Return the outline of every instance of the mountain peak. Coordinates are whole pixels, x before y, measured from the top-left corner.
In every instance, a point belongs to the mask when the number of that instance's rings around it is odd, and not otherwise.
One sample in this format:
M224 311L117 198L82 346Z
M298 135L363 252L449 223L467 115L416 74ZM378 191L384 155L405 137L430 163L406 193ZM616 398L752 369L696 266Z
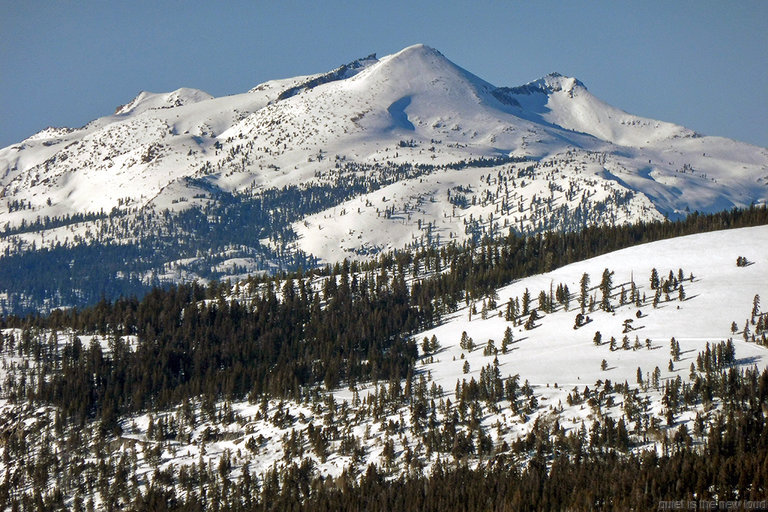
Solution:
M540 80L546 84L546 88L554 92L562 91L569 92L573 91L576 87L586 89L586 86L581 81L574 77L568 77L557 72L551 72Z
M395 88L401 91L406 91L410 94L420 91L432 94L438 93L442 94L447 93L454 95L466 93L473 95L482 90L492 90L493 86L454 63L437 50L424 44L416 44L380 59L377 64L359 75L360 80L380 80L385 83L387 88ZM436 84L442 84L439 88Z
M430 56L435 56L444 57L439 51L429 46L422 43L418 43L407 47L392 55L394 57Z
M415 44L388 56L381 60L386 61L388 66L396 66L413 67L414 70L427 66L431 68L439 67L443 68L447 66L455 66L453 63L437 50L426 45L422 44Z
M576 78L563 75L557 72L552 72L543 77L528 83L522 86L513 88L509 91L515 94L527 94L542 93L548 95L557 92L563 92L572 97L574 92L579 89L587 90L586 86Z
M210 94L198 89L183 87L167 93L154 93L146 91L141 91L132 101L127 104L119 106L115 111L116 115L137 114L149 110L164 108L168 108L195 103L214 98Z

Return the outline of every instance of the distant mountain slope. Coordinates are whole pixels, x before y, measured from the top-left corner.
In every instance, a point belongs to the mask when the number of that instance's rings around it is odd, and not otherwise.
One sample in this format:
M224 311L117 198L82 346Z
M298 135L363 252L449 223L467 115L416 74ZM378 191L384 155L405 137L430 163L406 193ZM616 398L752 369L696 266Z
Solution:
M374 54L324 73L267 82L241 94L216 98L196 89L179 89L168 94L142 93L112 114L78 129L49 128L0 152L0 249L10 255L48 248L71 250L84 244L140 245L154 254L139 267L129 265L112 277L131 275L143 282L232 275L313 261L313 257L329 262L346 257L359 258L388 249L505 234L579 229L595 223L623 223L642 219L677 218L695 210L709 212L768 201L768 150L728 139L702 136L682 127L627 114L595 98L578 79L553 74L519 87L496 87L451 62L434 48L418 44L377 60ZM213 229L232 234L205 245ZM187 248L170 250L173 240L187 239Z

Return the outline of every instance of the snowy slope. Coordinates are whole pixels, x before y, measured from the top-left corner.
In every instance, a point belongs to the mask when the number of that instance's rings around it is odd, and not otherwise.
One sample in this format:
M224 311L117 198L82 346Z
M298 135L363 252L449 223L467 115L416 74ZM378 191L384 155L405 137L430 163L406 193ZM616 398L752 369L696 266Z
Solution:
M465 330L481 349L487 339L494 339L498 348L508 322L497 316L510 298L521 298L526 288L530 291L534 308L540 291L549 292L551 285L566 284L574 297L578 296L579 284L584 272L590 276L590 295L594 295L599 303L600 293L597 289L604 269L614 272L612 302L616 309L611 313L598 310L586 313L593 321L578 329L573 328L575 316L579 311L578 301L574 298L568 311L561 309L551 314L543 314L535 329L527 330L520 326L514 329L515 343L511 353L498 356L505 373L518 373L553 399L560 399L559 392L545 389L557 383L568 391L574 386L592 385L596 380L608 378L616 382L635 382L637 366L650 373L658 365L664 378L687 375L690 364L706 344L734 338L738 360L747 365L755 364L763 369L768 361L768 349L747 342L730 331L732 322L736 322L740 333L751 314L754 295L766 296L768 290L768 227L762 226L680 237L625 249L563 267L552 272L524 279L498 290L498 308L484 321L479 314L468 320L468 309L461 311L443 325L420 336L435 334L446 349L439 362L423 367L431 370L436 379L449 383L462 376L458 334ZM671 270L676 277L680 268L684 274L685 300L680 301L674 292L669 302L663 302L655 309L651 304L654 293L648 286L653 267L663 279ZM620 347L625 319L633 319L633 329L627 333L633 345L636 335L643 343L643 349L610 351L607 342L613 335ZM648 302L639 308L633 305L618 306L620 291L623 285L628 295L632 278ZM684 355L674 371L668 372L669 342L673 336L679 342ZM476 378L480 367L488 362L479 349L466 356ZM597 348L592 341L597 330L603 335L603 345ZM737 267L737 256L745 256L753 265ZM650 339L660 350L645 350L645 338ZM609 363L609 371L602 371L599 364L603 358ZM638 310L642 312L641 318L635 317Z
M518 88L504 90L505 96L518 104L525 113L534 116L539 116L541 120L567 129L590 134L597 138L624 146L645 146L670 139L700 136L692 131L673 124L635 116L622 111L601 101L590 93L581 81L575 78L563 76L557 73L553 73Z
M513 441L529 432L536 419L557 418L567 430L580 428L582 421L588 426L601 416L585 404L568 406L566 396L576 388L600 389L596 382L627 383L649 401L648 414L664 417L661 392L664 383L678 377L689 383L689 367L707 347L732 338L738 367L764 369L768 364L768 348L744 340L741 331L752 311L754 295L768 295L768 227L761 226L681 237L628 248L520 280L497 291L499 307L481 318L480 310L469 319L470 307L463 308L440 326L414 335L416 340L435 335L441 347L435 355L423 358L416 371L447 392L442 398L453 398L457 381L480 380L481 369L497 359L503 380L518 374L520 385L528 381L539 404L530 415L514 415L504 404L498 412L489 411L481 420L496 445ZM542 314L531 331L504 320L503 314L508 298L521 298L526 288L531 292L533 308L540 290L548 291L552 285L567 284L571 292L571 309ZM606 267L614 273L612 295L613 312L586 312L591 321L579 329L572 328L578 309L579 282L585 272L591 277L590 295L598 297L600 277ZM404 441L394 443L401 454L408 446L418 453L418 438L411 438L408 407L401 412L393 411L381 424L351 423L348 428L357 435L370 437L367 462L382 463L380 444L387 420L406 421ZM671 269L676 277L680 268L684 273L685 300L679 301L677 292L654 308L649 278L654 267L663 279ZM354 392L347 389L335 390L334 397L351 405L355 396L364 401L377 387L362 383ZM628 291L633 278L641 295L647 295L644 305L618 305L622 286ZM326 462L317 461L322 471L335 476L349 459L335 454ZM620 419L624 411L620 393L615 395L615 406L603 408L600 413ZM660 387L639 385L636 380L638 366L649 385L655 368L660 368ZM674 337L680 346L681 356L669 372L670 340ZM633 319L629 350L621 349L625 319ZM501 353L501 343L506 327L512 327L514 340L507 354ZM686 422L691 432L696 409L678 415L673 429ZM473 351L463 350L459 344L463 331L476 343ZM483 351L490 338L499 352L485 356ZM744 256L752 263L744 268L736 265L737 256ZM593 340L596 330L602 333L602 344L595 347ZM441 454L433 454L424 460L429 467ZM617 350L609 350L610 336L617 338ZM261 468L269 467L269 459L257 462ZM633 348L635 337L639 337L641 349ZM731 332L732 321L740 327L736 334ZM283 454L278 448L274 453L275 461ZM608 365L606 371L600 368L604 358ZM469 371L464 373L464 363L469 362ZM254 408L241 405L253 415Z
M641 409L641 414L659 425L644 442L644 435L630 434L634 449L660 448L661 436L670 436L683 424L692 432L697 413L708 419L721 405L717 402L684 407L668 426L662 396L664 385L679 377L683 383L691 383L689 367L707 345L733 338L737 369L768 366L768 348L744 340L740 331L751 314L754 295L768 296L768 226L684 236L625 249L520 280L497 291L499 307L482 318L479 312L470 319L468 306L437 327L414 335L417 340L435 335L441 347L434 355L425 356L417 366L416 378L424 377L432 400L439 404L435 420L439 428L447 419L447 411L459 409L454 390L458 381L480 380L480 369L498 362L499 375L505 382L517 375L520 387L531 386L520 411L515 413L507 399L483 408L478 426L499 450L528 434L537 422L558 423L569 433L588 428L596 421L624 419L631 430L626 395L605 389L607 379L615 385L627 383ZM426 472L439 461L444 464L453 461L450 451L426 453L416 431L407 401L393 408L390 403L378 419L371 418L368 398L383 389L386 384L361 383L353 389L335 389L298 403L290 400L218 404L219 410L232 409L231 419L205 417L196 401L190 421L181 420L181 408L123 418L115 457L120 457L126 447L137 452L139 480L150 478L154 467L173 471L204 462L215 468L224 457L232 463L231 479L236 482L246 468L255 476L299 462L295 443L321 474L337 477L345 471L356 477L371 463L388 470L395 476L420 467ZM520 298L527 288L534 298L562 282L571 289L571 307L542 315L530 330L498 317L508 298ZM579 282L585 272L591 277L590 295L600 295L595 288L605 268L614 272L612 299L615 312L589 311L590 322L578 329L572 328L578 308ZM679 301L677 293L653 307L648 277L654 267L662 278L670 271L683 270L686 297ZM8 422L55 415L55 410L27 408L3 400L0 405ZM582 401L569 406L568 394L586 389L606 391L598 407ZM620 292L633 279L646 301L641 305L619 305ZM0 376L4 381L24 364L13 350L5 348L1 355L5 360ZM321 457L308 441L308 429L327 428L327 451ZM173 442L156 437L159 420L178 422ZM678 340L682 354L670 372L670 339ZM621 349L625 319L633 319L629 349ZM506 354L500 351L505 328L512 328L514 339ZM476 348L470 351L458 346L462 331L474 340ZM394 449L394 464L388 463L384 448L389 442ZM461 461L472 466L483 463L483 458L471 455ZM351 438L360 450L356 457L343 444ZM482 352L491 338L499 352L486 355ZM14 471L14 460L0 463L2 471ZM592 341L596 331L601 331L603 343L596 347ZM739 255L751 262L745 268L735 265ZM658 387L651 382L656 367L661 371ZM609 337L617 337L617 350L610 350ZM464 420L456 428L473 435ZM641 369L644 383L636 383L637 368ZM731 333L731 322L739 324L739 332ZM66 343L68 335L62 332L59 343ZM407 452L417 463L405 462ZM641 348L633 348L636 335Z

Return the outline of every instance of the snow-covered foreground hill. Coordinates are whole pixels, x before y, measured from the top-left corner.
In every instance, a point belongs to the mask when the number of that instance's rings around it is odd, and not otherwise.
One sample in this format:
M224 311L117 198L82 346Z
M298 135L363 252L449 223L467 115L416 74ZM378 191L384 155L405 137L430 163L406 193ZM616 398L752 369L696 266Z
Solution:
M768 201L768 150L731 140L704 136L677 125L630 115L595 98L579 80L554 73L519 87L496 87L456 65L435 49L419 44L379 59L372 55L325 73L267 82L241 94L217 98L188 87L168 93L142 93L115 112L77 129L49 128L0 152L0 251L8 256L55 248L58 267L48 260L39 266L68 276L70 290L59 289L40 299L32 291L41 287L25 282L6 286L8 309L73 303L71 296L100 296L108 287L92 291L81 248L121 247L95 255L115 267L98 282L109 281L125 293L135 293L137 283L219 278L288 267L364 257L388 250L498 235L578 229L595 224L619 224L649 219L678 218L692 211L713 212ZM136 247L148 249L153 256L136 257Z
M751 321L754 296L768 294L768 227L763 226L681 237L634 247L563 267L552 272L523 279L498 291L498 308L489 312L484 321L479 313L470 320L466 309L442 325L422 335L437 337L445 348L436 358L436 362L422 366L445 386L460 378L477 377L481 367L490 361L481 351L490 338L499 347L508 323L500 316L510 298L521 298L527 288L531 294L533 307L537 307L539 293L563 283L577 296L583 274L590 275L590 293L598 304L594 312L586 312L591 321L575 330L575 317L580 311L577 300L571 299L570 312L560 308L552 314L542 314L530 331L519 325L513 329L514 341L508 354L498 356L502 374L519 374L547 398L548 404L561 402L574 387L590 386L599 379L635 384L638 366L644 378L659 366L662 381L679 376L687 379L690 365L707 345L733 338L738 364L765 367L768 353L765 347L743 341L744 324L754 331ZM679 291L674 291L654 308L652 304L654 293L648 286L654 267L662 278L683 271L684 300L679 300ZM598 310L601 294L598 288L604 269L613 272L612 313ZM628 299L633 278L640 295L647 297L642 306L619 304L622 287ZM468 355L458 347L459 337L464 330L479 348ZM682 355L669 372L671 338L679 342ZM741 268L735 264L739 256L746 257L752 264ZM463 360L468 361L472 370L468 375L462 375ZM601 346L594 346L594 334L599 331L602 337ZM629 338L630 350L621 350L624 335ZM617 350L609 350L610 337L615 337ZM730 331L733 321L738 325L738 335ZM608 363L607 371L599 368L603 358ZM632 320L630 330L623 329L625 320ZM641 349L633 349L636 337L640 340ZM651 340L652 350L646 349L646 340Z
M97 476L96 459L105 457L132 475L129 483L145 490L152 480L183 489L187 477L202 470L216 472L234 482L245 476L265 479L265 473L305 461L322 475L356 477L372 463L393 475L427 471L434 465L466 462L474 466L493 456L508 456L523 463L528 456L525 439L555 425L569 435L611 425L618 428L617 450L668 449L674 437L698 445L721 404L719 399L689 402L685 398L697 380L717 374L718 369L763 370L768 366L768 347L762 345L765 314L759 298L768 296L768 225L688 236L632 247L516 281L479 302L467 305L432 329L414 335L421 348L422 338L429 340L411 379L398 382L361 383L350 389L310 390L303 401L261 399L256 402L185 403L174 409L120 419L121 434L116 438L96 436L98 422L77 435L84 446L75 446L72 434L54 434L55 408L13 404L6 395L2 403L3 432L24 432L30 446L62 453L85 464L84 474ZM35 360L22 360L7 342L9 331L4 332L2 383L35 369ZM514 320L507 320L507 303L523 305L526 289L531 297L529 309L538 309L534 320L518 311ZM575 329L584 274L589 276L584 324ZM599 308L604 299L599 287L606 268L612 280L606 311ZM103 503L111 491L92 487L82 494ZM18 462L5 456L0 467L5 476L18 471ZM555 292L552 306L546 296L564 285L570 292L566 297ZM650 288L653 268L659 277L659 294ZM547 304L540 306L538 297L543 290ZM112 349L102 338L105 352ZM62 344L69 336L60 332Z

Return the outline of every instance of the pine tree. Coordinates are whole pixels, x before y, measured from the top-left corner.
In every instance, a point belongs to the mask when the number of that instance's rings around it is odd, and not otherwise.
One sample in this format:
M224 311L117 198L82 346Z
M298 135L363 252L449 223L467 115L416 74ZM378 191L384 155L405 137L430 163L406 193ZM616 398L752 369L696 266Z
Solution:
M522 301L522 315L525 316L529 314L530 312L529 307L530 309L530 301L531 299L530 294L528 288L526 288L523 294Z
M504 334L502 341L502 354L506 354L510 345L513 343L513 334L511 328L507 327Z
M537 314L535 309L533 310L532 310L529 317L524 326L525 330L530 330L534 328L535 326L535 321L537 318Z
M673 336L670 341L670 353L675 361L679 361L680 353L681 353L680 349L679 344Z
M659 304L661 299L661 295L662 291L661 288L656 288L655 295L654 293L653 306L655 308L657 308Z
M512 322L515 320L516 314L516 310L515 303L511 297L508 301L505 314L505 321Z
M593 343L597 346L599 346L601 344L602 336L600 332L601 331L596 331L593 339Z
M434 336L434 333L430 339L429 349L430 347L430 353L436 353L440 348L440 344L435 334Z
M469 344L469 338L466 331L463 331L461 335L460 342L460 348L463 350L468 350Z
M656 268L653 268L651 272L650 283L650 287L652 290L656 290L659 286L659 277Z
M588 274L584 273L580 281L580 291L579 302L582 314L586 313L588 295L589 285L590 279Z
M752 316L752 323L754 326L755 322L755 317L759 316L760 308L760 298L758 293L754 297L753 301Z
M613 273L606 268L603 273L602 276L600 287L599 287L602 294L602 298L600 307L604 311L611 311L612 308L610 302L610 295L612 287L612 277Z
M546 313L549 312L548 301L547 295L545 291L543 289L538 296L539 309Z

